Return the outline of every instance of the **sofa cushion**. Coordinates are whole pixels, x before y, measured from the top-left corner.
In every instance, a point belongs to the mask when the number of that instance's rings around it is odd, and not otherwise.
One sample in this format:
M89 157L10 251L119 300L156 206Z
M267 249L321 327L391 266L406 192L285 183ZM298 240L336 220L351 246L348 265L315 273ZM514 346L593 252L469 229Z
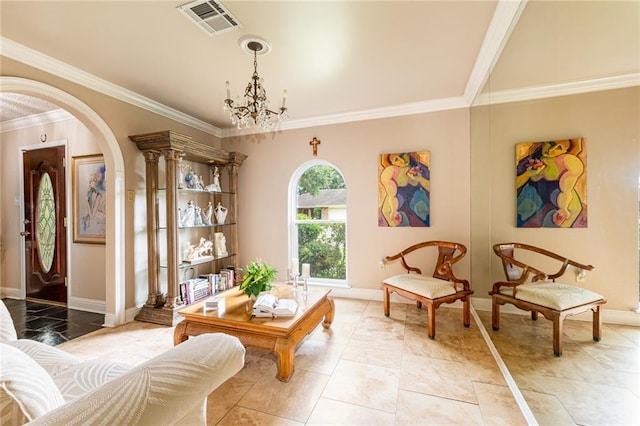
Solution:
M17 334L10 314L4 303L0 299L0 342L8 342L17 340Z
M7 344L18 349L33 359L39 365L45 369L49 375L54 376L71 367L80 363L81 359L73 355L56 348L40 342L26 339L20 339Z
M56 375L53 379L64 399L67 402L84 395L90 391L129 371L132 367L125 364L103 360L96 359L85 361L69 368Z
M19 350L4 343L0 343L0 418L3 424L22 424L35 419L63 405L65 401L49 374L30 357Z
M384 279L383 283L388 284L393 286L430 299L435 299L446 296L451 295L456 293L456 289L454 283L447 281L419 274L401 274Z
M212 391L243 368L245 350L239 339L225 334L203 334L189 339L166 352L134 368L121 376L58 408L46 416L35 421L32 425L98 426L127 425L149 426L182 424L194 424L180 421L191 415L197 410L202 413L203 401Z
M589 290L572 285L554 282L533 282L519 285L515 289L515 298L524 301L560 311L604 299L603 296ZM514 290L510 287L501 287L500 292L508 295L512 295Z

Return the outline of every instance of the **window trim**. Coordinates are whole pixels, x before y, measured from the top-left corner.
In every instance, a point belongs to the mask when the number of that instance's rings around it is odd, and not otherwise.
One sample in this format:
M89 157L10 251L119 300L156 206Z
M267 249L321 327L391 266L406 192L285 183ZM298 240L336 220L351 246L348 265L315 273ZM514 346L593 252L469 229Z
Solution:
M318 165L322 165L331 167L339 173L343 180L346 188L348 188L347 182L343 173L336 165L328 161L319 159L312 159L301 164L292 174L289 182L288 195L287 221L288 225L288 243L287 280L290 280L290 261L294 258L299 258L298 253L298 238L297 225L300 223L344 223L345 229L345 248L347 255L345 260L346 264L345 279L343 280L311 277L308 283L311 285L321 285L342 288L351 288L348 284L348 238L347 234L348 222L348 204L345 220L329 220L297 221L297 185L300 178L307 169Z

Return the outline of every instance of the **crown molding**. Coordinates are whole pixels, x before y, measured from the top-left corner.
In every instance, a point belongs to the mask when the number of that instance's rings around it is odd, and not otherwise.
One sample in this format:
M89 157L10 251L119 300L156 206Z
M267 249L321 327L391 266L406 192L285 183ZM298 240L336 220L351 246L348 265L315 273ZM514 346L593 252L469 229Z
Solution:
M634 73L623 75L599 78L581 81L542 86L538 86L521 89L506 90L480 94L472 106L477 106L533 100L554 97L580 94L599 91L619 89L640 86L640 73Z
M0 55L7 57L86 87L114 98L157 114L218 137L221 135L221 129L203 121L129 90L65 63L14 41L5 37L0 37Z
M513 0L499 0L487 32L483 41L481 48L466 86L464 96L467 101L468 105L471 105L484 85L518 21L527 3L527 0L511 1Z
M0 133L18 130L35 126L58 122L74 118L75 117L64 109L57 109L55 110L11 120L0 123Z
M310 118L294 120L290 120L281 123L271 131L277 132L279 131L339 124L376 119L382 119L455 109L466 108L470 106L463 96L458 97L445 98L399 105L359 111L314 117ZM256 134L265 132L255 128L243 129L230 128L232 129L222 129L222 138L244 135Z

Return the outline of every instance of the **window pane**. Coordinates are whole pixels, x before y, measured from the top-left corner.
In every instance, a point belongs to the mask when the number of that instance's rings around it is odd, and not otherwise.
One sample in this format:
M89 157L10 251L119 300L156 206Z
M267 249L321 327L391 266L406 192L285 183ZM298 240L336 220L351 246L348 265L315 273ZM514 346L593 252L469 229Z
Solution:
M52 181L48 173L44 173L41 179L37 201L36 210L37 214L36 221L38 252L40 256L40 262L44 271L47 272L51 269L55 250L56 224L56 215Z
M298 253L300 263L309 263L311 266L311 276L316 278L337 279L343 280L346 279L345 225L345 223L298 223Z
M292 242L296 249L294 253L299 259L300 264L306 263L310 264L311 277L318 279L346 281L346 246L345 242L346 228L346 189L344 180L340 172L333 165L316 163L307 168L300 174L295 186L296 194L296 204L294 214L295 235Z

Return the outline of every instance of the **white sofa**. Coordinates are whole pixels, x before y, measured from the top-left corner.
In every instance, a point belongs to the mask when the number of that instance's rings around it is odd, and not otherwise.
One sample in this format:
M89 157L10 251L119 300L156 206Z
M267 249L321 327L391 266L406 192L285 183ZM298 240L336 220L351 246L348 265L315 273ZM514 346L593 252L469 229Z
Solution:
M222 334L205 334L192 338L147 362L136 367L105 360L83 360L56 348L32 340L18 339L9 312L0 300L0 425L141 425L206 424L206 399L208 394L243 368L245 349L237 338Z

